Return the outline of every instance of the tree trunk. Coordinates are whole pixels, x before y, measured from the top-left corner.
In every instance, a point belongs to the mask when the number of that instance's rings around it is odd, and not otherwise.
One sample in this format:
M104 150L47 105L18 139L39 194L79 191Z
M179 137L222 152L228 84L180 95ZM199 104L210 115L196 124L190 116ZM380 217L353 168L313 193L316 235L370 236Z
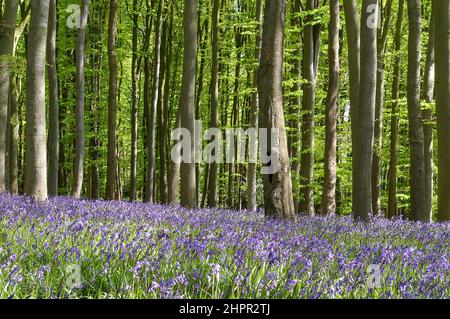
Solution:
M358 128L356 111L358 107L360 80L359 82L360 72L360 17L356 0L347 0L343 2L345 14L348 49L349 86L351 122L351 127L352 145L355 145ZM354 178L354 172L352 172L352 178ZM354 159L352 159L353 163Z
M450 149L449 145L450 137L450 54L449 50L450 44L450 1L444 1L434 0L433 4L436 8L435 31L435 38L436 78L436 98L438 146L438 167L439 171L438 178L438 221L446 221L450 220L450 197L448 194L450 187Z
M283 50L285 15L285 0L266 0L265 5L260 66L258 77L259 107L259 119L260 127L269 131L273 128L279 130L278 143L279 150L275 149L277 145L272 145L271 136L270 132L267 133L266 149L271 155L275 157L269 165L277 165L279 169L270 171L263 175L265 210L266 217L272 217L290 219L295 219L292 191L290 165L288 153L283 108L282 82L283 78ZM267 169L270 167L263 167Z
M398 130L399 114L398 116L400 80L401 62L402 32L404 8L404 0L400 0L396 28L394 43L394 51L395 55L394 62L394 70L392 86L392 98L391 121L390 161L389 166L388 199L388 210L387 217L390 218L397 216L397 202L396 198L397 194L397 175L398 141Z
M80 199L83 181L84 165L84 147L85 141L84 123L85 83L85 45L86 29L89 11L89 0L83 0L82 3L80 21L80 25L77 36L76 61L76 91L75 124L75 156L74 171L72 195L75 199Z
M249 163L248 170L248 209L254 212L257 208L257 176L256 172L257 164L256 162L257 158L254 158L252 162ZM258 81L258 70L256 66L253 72L253 81L252 85L254 89L251 99L250 120L250 127L258 130L258 104L259 104L257 87ZM259 61L260 60L261 50L262 20L263 6L262 0L257 0L256 5L256 18L257 26L255 44L255 59ZM257 141L254 141L254 145L249 145L250 149L254 148L256 151L257 147Z
M56 45L57 23L57 9L56 0L50 0L50 5L48 29L47 44L47 67L49 96L49 117L48 140L48 146L49 150L48 157L48 192L50 196L56 196L58 193L58 171L59 149L59 129L58 84L56 58Z
M0 17L0 194L6 191L7 187L6 168L7 164L6 160L7 142L7 135L8 112L9 96L11 76L11 66L13 62L14 37L15 33L17 12L19 3L17 0L8 0L5 4L4 13Z
M167 134L169 125L169 113L170 85L170 81L172 57L172 46L170 45L172 41L173 27L173 2L169 3L167 16L164 27L164 51L165 57L163 65L164 67L164 85L161 85L161 121L159 139L161 149L160 156L160 195L162 203L168 203L168 173L169 169L168 158L168 138Z
M433 181L434 175L434 157L433 153L434 149L433 141L434 137L433 131L434 123L433 109L429 104L433 102L435 89L435 40L434 31L435 7L433 4L430 24L428 45L424 77L424 83L422 95L422 99L427 105L423 112L424 124L423 128L424 132L424 148L425 170L425 218L430 222L432 221L433 205L433 191L434 185Z
M139 23L138 0L133 0L133 11L132 16L133 20L132 41L132 91L131 120L131 152L130 175L130 201L133 202L136 200L137 168L137 164L138 146L137 142L138 128L137 122L139 102L139 81L138 58L138 41Z
M26 120L26 156L25 179L25 193L37 200L42 201L47 200L47 159L46 136L45 95L46 46L49 8L50 0L31 0L31 18L27 53L27 88L26 97L27 101Z
M111 200L115 199L116 191L116 177L117 167L116 144L116 123L117 101L117 73L116 50L117 18L117 13L118 7L117 0L110 0L110 7L108 29L108 47L109 69L109 84L108 107L108 140L107 163L107 171L106 192L105 196L107 200Z
M372 13L367 8L372 5L378 7L378 0L363 0L362 6L361 25L360 79L358 105L353 114L353 119L355 126L355 136L353 144L353 181L352 185L353 203L353 211L355 219L367 222L372 214L371 187L371 177L373 152L374 124L374 115L375 111L377 59L377 29L369 25L368 22Z
M212 53L211 76L210 88L211 110L211 118L210 122L211 128L218 128L219 88L219 22L220 4L220 0L214 0L213 4L212 19ZM215 161L210 164L209 174L208 197L208 207L216 207L218 198L217 193L217 183L218 163ZM216 135L215 139L218 139Z
M376 94L375 119L374 140L374 145L372 171L372 206L374 216L381 216L381 160L382 148L383 116L385 93L385 51L390 24L393 0L389 0L386 4L385 9L383 29L382 28L378 37L377 50L377 54L378 58L377 65Z
M291 169L292 171L294 202L294 207L297 212L299 205L299 199L300 191L297 192L295 185L298 179L300 167L299 168L300 137L299 139L300 131L300 118L298 115L301 109L302 97L300 93L301 89L302 67L302 45L299 40L296 44L296 51L292 58L293 69L292 71L295 81L291 90L293 96L290 105L290 114L291 118L288 122L288 125L291 130L290 134L288 134L288 139L289 155L292 165ZM302 22L300 15L302 11L301 0L296 0L292 3L293 9L293 15L291 23L292 27L298 28L298 40L301 36Z
M421 51L421 21L420 0L409 0L408 5L409 29L408 54L408 109L409 131L410 153L410 190L411 212L411 219L418 221L427 221L425 199L425 170L424 147L424 139L423 122L420 101L420 73Z
M299 207L299 211L309 216L315 216L313 179L314 173L314 123L316 84L316 50L315 41L316 39L315 26L311 24L313 20L312 14L314 9L316 9L316 0L307 0L306 10L310 11L305 19L305 24L303 40L303 51L302 72L303 78L306 82L303 86L301 141L302 149L300 163L300 175L301 193Z
M154 196L155 192L154 185L155 187L156 157L155 141L156 129L156 117L158 102L159 87L161 72L161 40L163 17L162 11L164 6L164 0L160 0L157 15L158 18L156 28L153 67L152 99L149 112L148 111L147 126L148 130L147 137L148 135L147 146L148 165L147 172L147 193L145 197L145 202L153 203L155 200Z
M184 0L184 18L183 22L184 34L184 53L183 74L180 100L181 118L181 127L190 132L191 136L190 151L191 155L191 159L186 162L181 162L181 204L188 208L192 208L197 207L195 160L194 162L195 148L195 87L196 73L197 51L197 28L196 17L198 6L198 0Z
M339 25L340 21L339 10L339 0L330 0L330 7L329 42L329 82L327 100L326 112L325 116L326 128L324 167L325 167L323 192L322 201L322 215L326 215L335 214L336 210L336 176L337 162L337 127L339 88Z

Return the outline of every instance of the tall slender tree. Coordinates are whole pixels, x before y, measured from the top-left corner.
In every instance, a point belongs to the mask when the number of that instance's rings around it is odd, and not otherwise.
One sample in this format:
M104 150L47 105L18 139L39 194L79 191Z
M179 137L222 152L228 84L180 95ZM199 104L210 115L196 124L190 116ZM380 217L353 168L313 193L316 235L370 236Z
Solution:
M450 136L450 54L449 50L450 46L450 2L446 1L434 0L433 4L436 8L435 25L435 47L436 69L436 99L437 119L438 151L438 167L439 171L438 178L438 221L446 221L450 220L450 197L447 192L450 188L450 148L449 146Z
M77 35L76 62L76 86L75 127L75 154L74 173L72 195L75 198L80 198L82 189L84 170L84 157L85 135L84 122L85 96L85 59L86 61L85 46L86 30L89 11L89 0L82 0L80 23Z
M271 133L266 134L269 136L264 147L273 156L271 164L279 167L279 169L263 175L265 210L265 216L288 219L295 219L295 215L293 199L290 165L287 146L287 141L284 118L283 105L282 83L283 79L283 52L286 0L266 0L265 5L260 64L258 76L259 110L259 119L260 127L267 130L276 129L279 135L277 139L280 145L272 145Z
M117 19L117 15L118 5L117 0L110 0L110 5L108 29L108 47L109 69L109 84L108 107L108 140L107 163L106 199L111 200L116 199L116 177L117 171L116 136L116 124L117 102L117 72L116 49Z
M329 78L327 100L326 111L325 115L326 121L325 161L324 166L325 170L322 200L322 215L328 215L336 213L336 189L337 149L337 124L338 110L339 88L339 73L340 69L339 56L339 25L340 23L339 0L330 0L330 7L329 40Z
M16 21L19 2L18 0L12 0L6 2L4 5L4 12L0 14L0 193L5 192L7 188L6 167L7 163L6 159L7 143L7 131L9 95L11 76L11 67L13 63L14 40L16 25Z
M137 174L138 138L138 124L139 92L139 78L138 53L139 12L138 0L133 0L132 11L133 28L132 33L132 65L131 69L132 89L131 121L131 152L130 175L130 201L132 202L136 200Z
M211 72L210 89L211 117L210 124L212 128L218 128L219 89L219 22L220 4L220 0L214 0L212 12L212 57ZM208 196L208 207L217 207L217 179L218 163L216 161L210 164ZM217 136L213 138L217 138Z
M353 144L353 180L352 184L353 206L353 211L355 219L363 221L368 221L372 213L371 188L372 154L373 156L374 122L376 85L377 51L377 31L376 24L378 5L378 0L363 0L362 4L361 25L361 39L359 88L359 92L357 108L352 112L355 128Z
M313 217L315 213L314 188L313 186L314 176L314 158L315 138L314 134L315 120L316 81L316 75L318 64L318 49L317 42L321 32L317 33L317 24L315 26L313 17L314 11L318 6L318 1L314 0L306 0L306 10L309 11L305 19L305 23L303 39L303 50L302 73L303 77L306 81L303 85L302 114L301 137L302 143L302 149L300 163L301 199L299 205L299 211Z
M257 172L256 170L257 166L256 159L251 159L254 160L249 163L248 172L248 209L254 211L256 210L257 206ZM258 80L258 70L256 66L253 75L253 86L255 91L252 94L251 100L250 119L250 126L255 129L258 129L258 108L259 100L257 88ZM257 24L255 50L255 58L258 62L260 60L261 50L262 23L263 5L262 0L256 0L256 20ZM254 147L257 150L257 141L253 141L254 145L249 146L250 148Z
M406 0L400 0L398 10L394 41L394 51L395 55L394 62L394 68L392 84L391 124L389 172L388 181L388 207L387 218L394 218L397 214L397 174L398 152L398 143L399 135L398 137L399 125L399 115L400 79L401 64L402 58L401 54L403 23L404 4Z
M183 21L184 37L184 56L181 95L180 94L181 126L191 133L190 150L191 158L181 163L181 204L189 208L193 208L197 206L196 181L195 163L194 159L195 153L195 89L196 72L197 52L198 41L197 38L197 27L196 18L198 6L198 0L184 0L184 17Z
M158 101L159 87L161 72L161 44L162 32L163 18L162 14L164 6L164 0L160 0L159 3L157 16L158 18L156 26L154 53L153 70L152 99L147 119L147 155L148 159L147 178L147 192L145 198L145 202L155 202L154 196L155 194L154 189L156 181L155 182L156 166L155 144L156 134L156 117Z
M427 104L423 111L423 116L424 122L423 126L424 134L424 140L425 180L425 218L430 222L432 221L434 189L434 181L433 183L434 175L434 120L433 109L431 105L434 99L435 85L435 37L434 33L435 7L436 6L432 5L432 11L430 19L429 36L423 83L422 96L422 100Z
M58 96L59 98L58 86L56 52L57 17L57 11L56 0L50 0L50 3L47 42L47 70L48 78L49 100L49 116L48 139L48 146L49 150L48 155L48 191L49 195L54 196L58 194L58 172L59 150L59 119Z
M46 200L48 195L47 184L47 159L46 136L45 95L45 82L46 48L49 8L50 0L31 0L31 17L28 44L27 66L26 115L26 142L25 187L25 193L40 201Z
M393 0L388 0L384 8L384 22L378 32L377 45L377 67L376 90L375 120L373 162L372 169L372 207L374 215L378 216L381 215L381 170L382 150L383 142L382 138L383 128L383 117L385 93L385 54L388 36L390 28L391 16Z
M407 87L408 107L409 135L410 153L410 189L411 211L411 216L414 220L427 221L426 213L425 194L425 171L424 148L424 136L422 112L420 102L420 74L421 52L421 13L420 0L408 0L408 7L409 28L408 47L408 89Z
M348 54L349 84L350 113L351 115L351 129L352 145L356 145L356 139L358 132L357 112L359 98L360 74L360 18L357 2L356 0L346 0L342 3L344 4L346 33L347 34ZM352 170L352 175L353 183L355 183L355 172ZM356 161L353 157L352 162Z

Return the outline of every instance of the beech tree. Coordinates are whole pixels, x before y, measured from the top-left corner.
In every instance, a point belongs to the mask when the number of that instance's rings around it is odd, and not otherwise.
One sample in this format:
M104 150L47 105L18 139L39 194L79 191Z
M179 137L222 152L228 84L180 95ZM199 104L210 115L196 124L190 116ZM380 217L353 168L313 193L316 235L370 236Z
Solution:
M283 71L283 48L285 17L285 0L266 0L265 4L260 65L258 76L259 110L259 120L260 128L271 130L273 128L278 129L279 137L278 152L271 144L271 135L269 132L266 149L276 157L272 160L278 163L271 163L279 166L278 172L263 175L265 207L265 216L289 219L295 219L292 193L291 174L288 153L284 118L282 89Z
M86 31L89 8L89 0L82 0L80 23L77 36L76 63L76 80L77 92L75 112L76 114L76 132L75 153L74 174L72 196L75 198L80 198L81 194L83 179L85 135L84 129L85 87L85 45Z
M108 141L107 164L106 199L111 200L117 198L116 182L117 172L116 129L117 96L117 72L116 49L117 17L118 4L116 0L110 0L108 31L108 48L109 70L109 85L108 108Z
M450 137L450 56L449 48L450 42L450 2L444 1L434 0L433 4L435 7L435 49L436 75L436 98L438 146L438 165L439 169L438 182L438 221L446 221L450 220L450 198L447 191L450 187L450 149L449 145Z
M19 1L17 0L6 1L3 14L0 9L0 193L6 192L7 184L6 167L7 163L6 159L7 143L7 132L9 92L11 77L11 68L13 56L14 40L16 25L16 20Z
M374 131L375 99L376 91L377 59L377 29L375 25L377 17L378 4L378 0L363 0L362 4L361 25L361 40L360 63L359 92L357 108L353 112L352 122L354 122L355 128L353 143L353 192L353 210L354 216L357 220L368 221L372 213L371 188L371 180ZM369 6L375 9L375 13L368 10Z
M409 139L411 151L410 154L410 169L411 215L414 220L427 221L425 199L425 171L424 148L424 136L422 112L420 102L420 73L421 51L421 15L420 0L410 0L408 4L409 32L408 43L408 109L409 133Z
M48 195L47 186L47 155L46 142L45 87L46 48L47 38L47 32L50 0L31 0L31 17L28 44L27 69L26 112L26 130L25 193L37 200L42 201L46 200Z
M326 114L325 113L326 123L325 154L325 169L322 202L322 209L321 214L328 215L336 213L336 194L337 154L337 126L339 90L339 72L340 68L339 57L339 35L340 13L338 0L330 0L330 7L329 40L329 78L327 99Z
M47 48L47 70L48 78L49 100L49 116L48 139L48 191L49 195L54 196L58 195L58 174L59 152L59 109L58 105L59 93L57 73L56 48L57 18L57 13L56 0L50 0L50 5L48 23Z
M405 0L400 0L398 10L394 42L394 54L395 52L392 86L391 121L390 152L390 157L388 179L388 205L387 218L393 218L397 216L398 207L397 202L397 178L398 150L399 112L400 82L401 60L401 54L404 6Z
M194 159L195 149L195 89L196 71L197 49L197 28L196 17L198 6L198 0L184 0L184 17L183 21L184 37L184 50L183 73L182 85L180 98L181 122L181 128L187 129L191 135L190 151L191 157L190 162L181 162L181 204L189 208L193 208L197 206L196 186L196 176Z

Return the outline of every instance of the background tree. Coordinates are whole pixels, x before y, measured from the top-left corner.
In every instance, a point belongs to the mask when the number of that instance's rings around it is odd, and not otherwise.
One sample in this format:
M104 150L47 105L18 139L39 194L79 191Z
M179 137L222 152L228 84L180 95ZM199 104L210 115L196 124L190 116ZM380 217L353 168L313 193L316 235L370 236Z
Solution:
M401 56L403 21L404 6L405 0L400 0L398 10L396 26L395 30L394 47L395 58L394 59L394 67L392 85L391 121L390 152L389 172L388 179L388 208L387 217L390 218L397 216L397 174L398 154L399 146L398 148L399 112L399 108L401 65Z
M59 93L57 73L56 47L57 25L57 9L56 0L50 0L50 4L48 24L47 47L47 69L48 79L49 101L49 113L48 142L48 191L49 195L54 196L58 195L58 172L59 150L59 110L58 103Z
M180 108L181 128L187 129L191 134L191 159L189 163L181 162L181 204L189 208L193 208L197 206L196 186L196 178L194 158L195 150L195 95L196 66L197 56L197 28L196 17L198 6L198 0L188 1L190 0L184 0L184 18L183 22L184 36L184 50L183 73L182 86L180 98Z
M355 136L353 142L353 212L356 219L364 221L368 221L372 213L371 188L371 180L374 128L374 123L377 64L377 29L373 26L374 20L369 23L370 19L374 19L376 24L377 9L375 11L375 19L373 14L368 8L378 8L378 0L363 0L362 6L361 23L361 28L360 75L358 105L354 111L352 120L355 126Z
M270 0L266 0L265 5L260 66L258 77L259 109L259 118L260 128L270 130L274 128L279 130L279 149L274 160L278 162L279 170L277 173L263 175L265 207L265 216L289 219L294 219L294 207L292 194L292 190L290 166L288 154L283 108L282 86L283 72L283 48L285 17L285 1ZM267 148L268 152L274 152L271 143L270 133L268 133Z
M117 198L116 179L117 170L116 135L117 89L117 73L116 50L117 17L118 6L117 0L110 0L110 5L108 29L108 47L109 69L109 87L108 110L108 145L107 166L106 199L111 200Z
M27 66L26 115L26 149L25 184L25 193L37 200L41 201L46 200L48 195L47 188L47 161L45 107L45 75L47 32L50 0L31 0L31 16L28 46Z
M17 12L19 3L17 0L13 0L5 2L4 12L0 12L0 193L6 192L7 186L7 173L6 169L7 163L6 158L7 150L7 123L9 96L9 92L11 77L11 66L13 63L13 54Z
M412 218L416 220L427 221L425 199L425 171L424 148L424 137L422 111L420 104L420 73L421 51L421 14L420 1L416 0L408 1L409 34L408 43L408 109L410 150L410 164L411 212Z
M433 4L436 8L435 26L436 64L436 97L438 144L439 153L438 158L439 171L438 180L438 187L439 191L438 198L438 220L443 221L450 220L450 199L447 192L450 187L450 148L448 144L450 136L450 107L449 103L450 99L450 51L449 53L450 29L450 3L447 1L438 1L434 0Z
M339 89L339 72L340 68L339 57L339 37L340 13L338 0L330 0L330 7L329 40L329 77L326 112L325 116L326 120L325 155L324 165L325 169L322 202L322 209L321 214L328 215L336 213L336 197L337 141L337 128Z
M84 158L85 136L84 128L85 88L85 45L86 31L89 9L89 0L82 0L80 20L80 24L77 36L76 61L76 84L77 88L75 114L76 112L75 121L76 132L75 153L74 174L72 196L75 198L80 198L82 189L84 170Z

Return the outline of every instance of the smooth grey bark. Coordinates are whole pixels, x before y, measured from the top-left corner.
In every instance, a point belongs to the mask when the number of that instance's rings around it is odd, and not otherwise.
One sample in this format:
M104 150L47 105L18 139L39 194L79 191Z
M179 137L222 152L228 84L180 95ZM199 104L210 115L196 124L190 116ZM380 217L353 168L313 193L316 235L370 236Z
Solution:
M340 21L339 0L330 0L330 14L328 50L329 60L328 58L329 68L329 78L326 109L325 114L326 136L325 135L324 178L321 215L325 215L336 214L336 207L337 153L337 125L338 111L339 89L339 74L340 70L339 55L339 27Z
M20 125L19 114L19 97L20 93L18 84L19 80L16 75L14 68L11 70L10 83L10 98L9 119L10 123L9 146L9 191L14 194L19 193L19 163L21 156L19 158L19 129ZM18 41L23 33L26 26L28 25L30 17L30 8L28 5L27 9L21 10L21 21L15 30L14 41L13 56L15 56Z
M394 68L392 86L391 124L390 149L390 157L388 181L388 206L387 217L390 218L397 216L397 173L398 151L399 111L400 83L401 60L402 60L401 52L402 40L404 6L405 0L400 0L397 18L394 42L394 51L395 55L394 62Z
M360 17L356 0L343 0L345 14L348 51L349 84L350 105L351 121L351 126L352 146L356 145L356 139L358 132L358 125L357 112L359 100L360 80L360 70L361 66L360 59L360 29ZM353 186L356 180L354 169L352 172ZM355 198L352 192L352 201ZM352 161L354 164L355 160L353 157Z
M257 208L257 170L256 172L257 163L255 162L253 163L249 163L248 168L248 209L254 212ZM254 91L251 98L250 119L250 127L258 130L258 108L259 100L257 88L258 80L258 70L256 66L253 72L253 84ZM260 60L261 50L262 20L263 8L262 0L256 0L256 18L257 26L255 44L255 58L258 62ZM257 141L255 141L256 145L249 145L250 148L255 147L253 148L257 149Z
M25 176L25 193L39 201L45 201L48 195L47 188L47 158L46 135L45 96L45 78L46 56L46 48L49 8L50 0L31 0L31 17L28 41L27 58L26 122L26 137L25 141L26 145Z
M102 72L98 72L97 74L92 74L92 95L90 103L90 115L92 120L90 129L93 134L90 136L89 147L90 159L88 193L89 198L94 199L98 199L100 195L100 191L99 187L100 183L99 168L98 162L100 142L98 134L100 125L99 120L99 110L101 102L102 90ZM92 23L92 32L98 35L101 40L103 38L104 28L104 18L105 6L107 9L107 4L102 2L96 9L95 15L93 15L91 19ZM103 41L95 41L92 45L91 65L92 69L101 69L103 64Z
M138 116L139 90L139 80L138 57L138 41L139 23L138 0L133 0L132 9L133 7L132 18L133 22L132 39L132 69L131 67L132 87L131 124L131 152L130 175L130 201L133 202L136 200L137 168L138 144L137 145L138 137L138 127L137 120Z
M162 12L164 5L164 0L160 0L159 2L157 15L158 19L156 24L154 53L153 66L152 101L151 99L150 110L148 111L147 126L147 157L148 161L147 174L147 192L145 198L145 202L154 203L155 187L156 163L156 151L155 147L156 133L156 119L158 103L159 86L161 74L161 47L162 29L163 19Z
M293 54L292 59L293 68L291 72L295 78L295 81L291 90L293 96L290 105L289 113L291 114L291 118L288 122L288 126L291 131L288 137L289 156L291 160L291 167L293 183L294 205L295 210L298 211L299 205L299 198L300 192L296 192L294 185L298 179L300 168L299 162L300 142L300 118L298 115L301 109L302 97L300 93L301 89L302 67L302 44L300 40L296 45L296 52ZM292 11L293 15L291 19L291 26L297 28L298 28L298 40L301 36L302 24L302 20L300 16L302 9L301 0L295 0L292 4Z
M58 193L58 171L59 149L59 126L58 87L56 56L56 44L57 22L57 15L56 0L50 0L50 7L48 24L47 47L47 69L48 79L49 101L49 116L48 139L48 192L50 196L56 196Z
M219 88L219 22L220 4L220 0L214 0L212 14L212 56L211 69L210 92L211 114L210 124L212 128L218 128ZM218 163L214 162L210 164L209 173L208 198L208 207L216 207L218 198L217 193L217 183Z
M385 94L385 55L386 47L390 26L393 0L389 0L385 6L384 22L378 36L377 51L377 68L376 91L375 121L374 138L374 145L372 171L372 204L373 214L376 216L381 216L382 211L381 202L381 169L382 157L381 159L383 140L383 117Z
M201 11L199 11L197 17L198 15L198 20L199 32L198 36L199 42L198 53L200 62L197 73L198 75L197 82L197 86L195 106L195 120L200 122L201 118L201 103L204 84L205 69L206 61L206 53L208 42L209 19L205 17L202 28L200 27L201 21ZM200 204L201 203L200 198L200 185L201 181L200 174L200 164L196 162L196 189L197 203ZM207 177L209 174L207 165L203 173L204 177L203 182L205 185L207 182ZM200 4L201 7L201 1Z
M196 17L198 6L198 0L184 0L184 16L183 20L184 40L184 57L183 66L182 85L180 98L181 120L181 127L190 132L191 136L190 150L191 158L188 162L182 162L180 167L181 183L181 205L189 208L193 208L197 206L196 181L196 172L194 160L195 150L195 88L198 40L197 39L197 28Z
M163 36L162 51L163 57L161 66L164 75L161 80L160 87L160 96L158 109L160 110L159 121L160 124L159 129L160 164L160 185L159 189L160 193L160 199L162 203L167 203L168 199L168 170L169 165L168 160L168 151L167 147L168 137L167 133L169 124L169 110L170 88L170 77L172 57L172 45L171 47L173 28L173 2L169 2L167 11L167 15L163 25ZM168 21L170 17L170 22Z
M422 97L423 101L428 104L426 108L422 110L424 123L423 125L424 135L424 148L425 170L425 217L430 223L432 220L433 207L434 169L434 119L433 110L430 104L434 100L435 84L435 51L434 34L435 6L432 4L432 12L430 20L429 35L425 67Z
M450 2L446 1L434 0L433 4L436 8L435 25L435 49L436 71L436 98L437 120L438 150L438 215L438 221L446 221L450 220L450 197L448 193L450 186L450 149L449 145L450 137L450 54L449 50L450 46Z
M352 114L355 127L353 146L353 160L352 164L353 172L352 194L353 200L353 212L355 220L360 220L366 222L371 218L372 212L371 187L371 180L373 149L375 104L376 92L377 58L377 29L371 26L368 22L372 14L367 8L371 5L378 5L378 0L363 0L362 6L361 23L360 76L359 94L357 107Z
M285 0L266 0L265 5L260 63L258 75L259 110L259 123L261 128L269 131L273 128L279 130L279 150L272 149L271 136L268 132L267 150L275 156L279 170L271 174L264 174L263 177L265 209L265 213L267 217L290 219L295 219L290 166L287 144L283 107L283 94L282 90L283 72L283 51L285 16Z
M407 87L409 132L410 154L410 190L411 212L411 219L418 221L427 221L425 199L425 169L424 146L424 136L422 112L420 102L420 85L421 41L421 19L420 0L408 0L408 7L409 28L408 53L408 66Z
M117 15L118 5L117 0L110 0L110 6L108 28L108 49L109 71L109 82L108 105L108 136L107 159L107 176L105 196L107 200L112 200L116 198L116 177L117 171L116 136L116 124L117 102L117 72L116 49L117 19Z
M81 195L84 171L84 157L85 135L84 125L85 101L85 61L86 57L85 52L85 44L86 32L89 10L89 0L83 0L82 2L80 20L80 26L77 35L76 60L76 95L75 118L75 152L74 173L73 180L72 197L79 199Z
M303 50L302 73L303 78L306 82L302 86L303 93L302 106L301 143L302 150L300 158L300 184L301 196L299 206L299 211L310 216L315 216L314 186L313 188L314 176L314 156L315 140L314 136L315 116L316 83L317 63L318 54L317 39L318 35L316 26L312 25L313 18L311 12L309 12L305 19L305 23L303 39ZM307 0L306 7L307 12L317 8L317 1L313 0Z
M143 127L142 131L143 139L142 137L143 145L144 149L147 150L148 140L148 122L151 99L151 95L152 91L151 86L151 76L152 76L150 56L150 44L153 25L154 19L153 21L154 15L152 14L155 3L156 0L146 0L146 7L145 26L143 50L145 53L143 57L144 61L144 66L143 71L144 75L143 94L143 108L142 127ZM146 150L143 155L144 155L143 189L143 198L144 202L148 191L147 173L148 165L148 156Z
M16 24L16 20L19 2L20 1L15 0L7 1L4 6L4 11L2 15L0 15L0 193L7 191L7 177L6 173L7 161L7 151L8 145L7 141L8 113L9 98L11 75L11 66L13 62L14 40Z

